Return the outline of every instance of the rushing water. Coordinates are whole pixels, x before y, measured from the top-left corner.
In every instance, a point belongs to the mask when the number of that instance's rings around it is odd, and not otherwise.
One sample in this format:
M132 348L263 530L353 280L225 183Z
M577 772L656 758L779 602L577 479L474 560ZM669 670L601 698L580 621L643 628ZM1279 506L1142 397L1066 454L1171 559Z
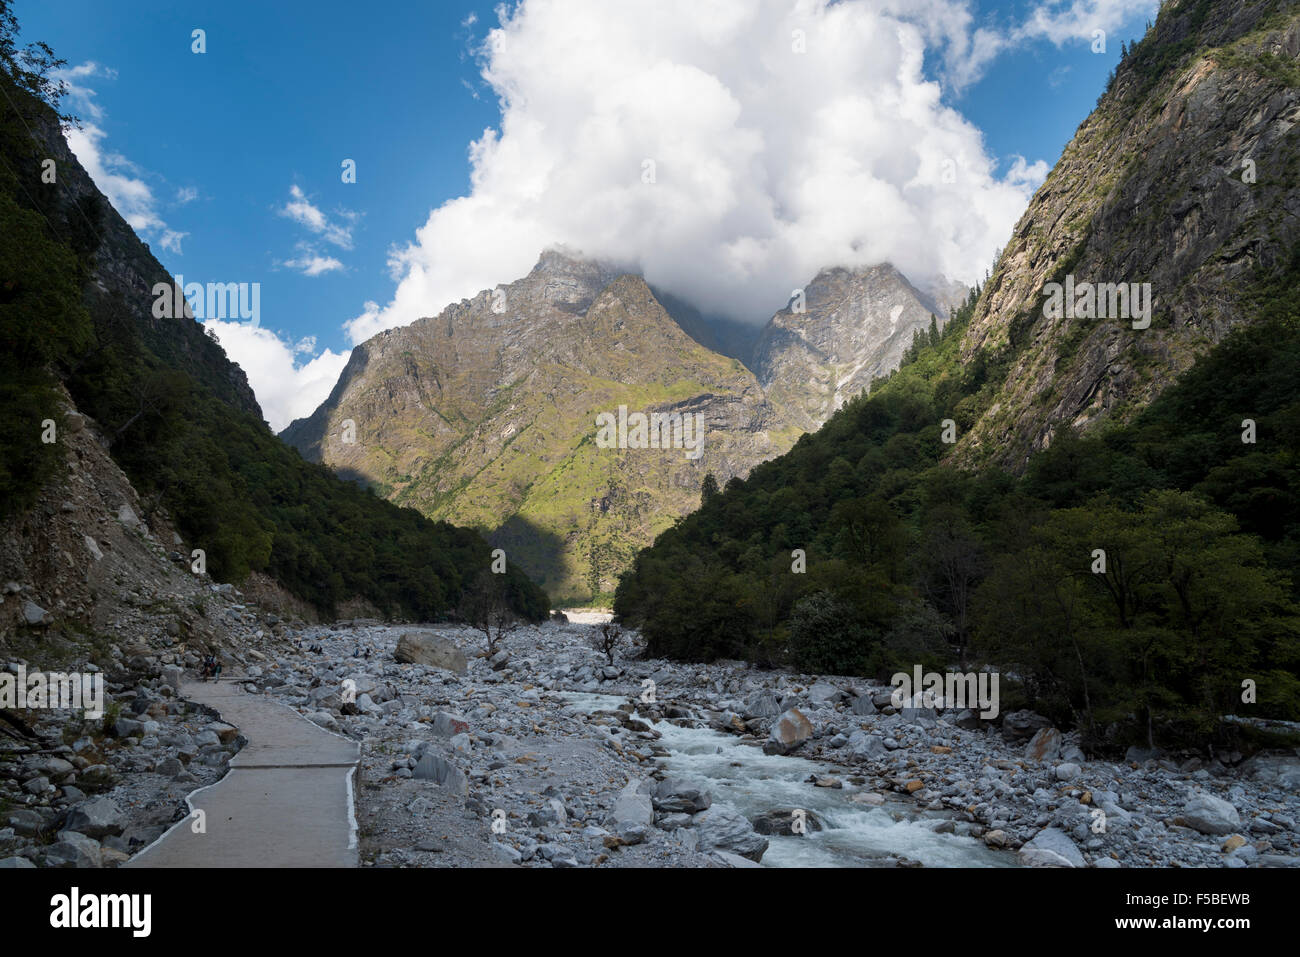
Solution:
M917 810L914 805L886 794L886 803L878 808L853 802L852 795L872 789L848 784L844 768L791 756L768 755L733 736L709 729L686 729L665 721L653 725L662 736L658 743L671 753L665 761L668 772L707 784L716 803L731 804L749 818L777 808L803 808L821 820L824 829L799 836L768 835L769 846L760 863L780 867L881 867L889 857L906 857L928 866L996 867L1016 865L1014 855L988 849L982 842L961 833L935 833L933 826L948 815ZM628 697L568 692L562 696L580 711L616 710ZM813 773L833 776L845 782L843 789L819 788L805 781Z

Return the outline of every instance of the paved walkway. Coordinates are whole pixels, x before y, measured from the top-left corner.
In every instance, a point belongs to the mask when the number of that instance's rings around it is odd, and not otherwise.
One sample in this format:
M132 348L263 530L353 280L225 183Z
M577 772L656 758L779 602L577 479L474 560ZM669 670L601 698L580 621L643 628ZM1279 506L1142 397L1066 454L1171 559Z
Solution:
M217 682L189 682L183 687L182 696L220 711L221 720L238 728L249 743L231 760L229 773L219 782L190 794L190 805L205 812L205 833L194 833L194 815L177 823L159 840L123 865L137 867L355 867L358 863L350 777L359 759L359 745L317 727L287 706L264 696L245 693L236 678Z

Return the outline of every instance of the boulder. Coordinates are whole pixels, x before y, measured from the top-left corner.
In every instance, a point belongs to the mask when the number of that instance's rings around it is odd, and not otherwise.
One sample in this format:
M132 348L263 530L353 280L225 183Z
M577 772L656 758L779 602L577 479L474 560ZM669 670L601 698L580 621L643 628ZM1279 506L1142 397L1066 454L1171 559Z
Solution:
M682 778L667 778L656 787L652 800L655 809L664 813L673 813L677 812L694 813L707 809L712 804L712 797L708 790L698 784Z
M401 635L394 653L394 660L400 663L421 664L462 674L466 673L468 666L465 654L455 643L444 637L428 632L409 632Z
M58 842L51 846L46 853L46 865L53 867L98 868L102 866L101 848L97 841L79 832L65 830L58 833Z
M63 825L66 830L80 833L90 837L99 839L111 835L120 835L128 823L123 813L117 804L107 797L96 797L74 806L69 812Z
M851 760L858 762L882 758L887 753L882 737L858 729L850 735L846 746L849 750Z
M22 607L22 614L24 622L31 627L43 627L49 624L50 620L50 616L48 612L31 600L24 600Z
M861 716L867 716L875 714L878 710L869 694L860 694L852 699L850 705L850 709L853 714Z
M1030 841L1021 847L1019 857L1022 864L1033 867L1067 867L1078 868L1086 866L1086 862L1075 844L1065 833L1058 829L1049 827L1042 830Z
M469 731L470 727L468 720L459 714L446 712L439 712L434 718L431 727L434 734L441 737L450 738Z
M701 851L716 850L729 852L756 862L760 861L769 844L768 840L757 833L748 819L736 809L727 805L714 805L696 816L694 825L698 836L698 847Z
M642 789L642 782L633 780L626 785L620 793L607 817L606 822L617 830L625 825L638 824L648 826L653 823L654 810L651 795Z
M1002 730L1004 737L1009 740L1017 740L1030 739L1039 729L1051 727L1051 723L1048 718L1028 710L1022 710L1006 714L1003 719Z
M796 708L791 708L782 714L773 724L768 741L763 748L766 754L786 754L795 749L811 738L813 731L812 723Z
M715 858L733 868L748 868L763 867L757 862L729 852L715 849L712 853Z
M419 759L411 775L416 779L428 780L455 793L463 795L468 794L468 780L463 772L448 760L434 753L426 753Z
M803 810L793 808L778 808L752 818L751 823L756 833L763 835L794 835L794 823L796 819L796 810ZM817 816L809 811L803 809L804 833L823 830L823 824Z
M745 718L760 717L774 717L780 714L780 705L776 696L767 692L755 692L746 699L742 710Z
M1282 753L1262 752L1245 761L1240 768L1243 775L1253 780L1274 785L1294 793L1300 791L1300 757L1293 753Z
M1067 762L1054 767L1054 775L1058 781L1068 781L1074 779L1079 775L1081 770L1078 764Z
M809 700L814 708L831 707L840 702L847 695L844 691L825 682L816 682L807 692Z
M1030 760L1042 763L1056 760L1059 756L1061 748L1062 738L1061 732L1054 728L1046 727L1038 730L1031 739L1025 749L1025 757Z
M1206 835L1226 835L1237 831L1241 826L1240 816L1236 808L1229 802L1206 793L1198 793L1184 806L1181 816L1188 826Z
M36 835L45 828L46 824L45 818L36 811L28 809L18 809L9 812L7 819L8 826L14 829L15 833L21 836L32 837Z

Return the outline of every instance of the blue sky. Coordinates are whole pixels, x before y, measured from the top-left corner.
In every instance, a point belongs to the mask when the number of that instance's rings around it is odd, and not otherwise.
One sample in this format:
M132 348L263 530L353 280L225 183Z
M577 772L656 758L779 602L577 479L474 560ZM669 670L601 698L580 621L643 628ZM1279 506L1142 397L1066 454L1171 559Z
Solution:
M436 314L452 299L518 277L549 239L604 247L602 229L568 219L572 199L556 200L565 210L537 213L502 145L541 152L555 148L530 126L555 130L584 106L573 94L549 104L549 84L581 84L578 66L637 38L636 23L623 39L618 24L577 13L515 20L513 39L485 52L480 44L500 19L492 3L395 4L224 2L175 4L166 0L16 0L24 40L45 39L70 65L80 97L71 105L87 124L77 152L96 151L92 173L164 264L190 281L255 281L261 283L260 339L221 327L223 344L247 370L274 428L310 410L327 393L354 339L421 314ZM1139 37L1156 4L1142 0L1026 0L1014 3L915 0L916 12L900 16L927 35L923 78L940 83L942 107L958 112L993 165L959 202L991 209L979 237L956 241L943 272L971 271L997 233L1009 235L1009 223L1094 105L1124 41ZM733 262L750 246L692 220L683 233L638 233L634 243L588 251L625 258L646 255L661 281L724 311L732 289L701 290L687 269L642 246L729 243ZM511 95L511 134L490 139L477 206L468 203L431 220L431 211L474 192L470 145L503 126L503 109L484 69ZM773 87L742 93L739 125L780 98L780 69L753 82ZM688 130L697 96L689 76L665 126ZM702 69L723 77L756 77L712 52L699 53ZM795 275L810 262L774 253L745 267L771 272L777 262ZM941 230L950 219L928 208L914 219L900 210L894 234L916 221ZM999 38L996 53L981 61L969 54L981 30ZM878 38L860 41L889 62L895 41L873 21ZM774 295L769 308L745 301L745 312L759 322L785 302ZM699 48L697 38L664 55L689 64ZM873 113L865 122L883 138L896 120ZM394 270L389 253L411 244L421 247ZM1106 52L1092 52L1091 29L1106 25ZM517 238L519 249L491 258L495 241ZM356 160L357 183L342 183L340 163ZM206 31L206 53L192 53L192 30ZM610 34L596 49L582 33L588 27ZM451 256L463 237L473 269ZM909 246L889 258L924 263ZM476 237L474 224L492 220L496 233ZM750 153L745 139L717 162ZM804 114L819 105L816 92L803 94ZM758 49L732 51L735 60L766 55ZM782 175L777 159L763 160L774 181ZM1018 157L1028 171L1006 180ZM953 8L971 16L959 31ZM677 90L677 75L653 89ZM789 238L764 235L774 250ZM791 172L822 182L820 172Z

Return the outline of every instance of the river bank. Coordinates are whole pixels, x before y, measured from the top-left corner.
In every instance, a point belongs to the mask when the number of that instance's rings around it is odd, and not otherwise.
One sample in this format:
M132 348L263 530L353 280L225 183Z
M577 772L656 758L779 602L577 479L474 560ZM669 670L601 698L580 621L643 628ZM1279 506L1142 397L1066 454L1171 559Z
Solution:
M1123 763L1089 760L1073 741L1027 713L1007 715L996 725L960 713L891 708L887 689L843 679L757 671L736 663L689 665L617 655L614 666L588 645L592 627L570 622L523 628L506 638L493 658L477 654L480 636L466 629L391 627L371 623L312 629L303 637L324 652L286 661L256 685L364 745L358 798L363 864L401 866L495 863L561 866L736 866L753 859L771 865L868 866L1294 866L1300 863L1300 760L1295 755L1261 756L1234 768L1212 760L1175 765L1157 756ZM465 651L465 672L392 660L399 641L408 631ZM772 744L772 730L794 708L807 722L788 740ZM795 810L814 823L801 834L789 833ZM354 681L356 704L339 700L338 687Z

